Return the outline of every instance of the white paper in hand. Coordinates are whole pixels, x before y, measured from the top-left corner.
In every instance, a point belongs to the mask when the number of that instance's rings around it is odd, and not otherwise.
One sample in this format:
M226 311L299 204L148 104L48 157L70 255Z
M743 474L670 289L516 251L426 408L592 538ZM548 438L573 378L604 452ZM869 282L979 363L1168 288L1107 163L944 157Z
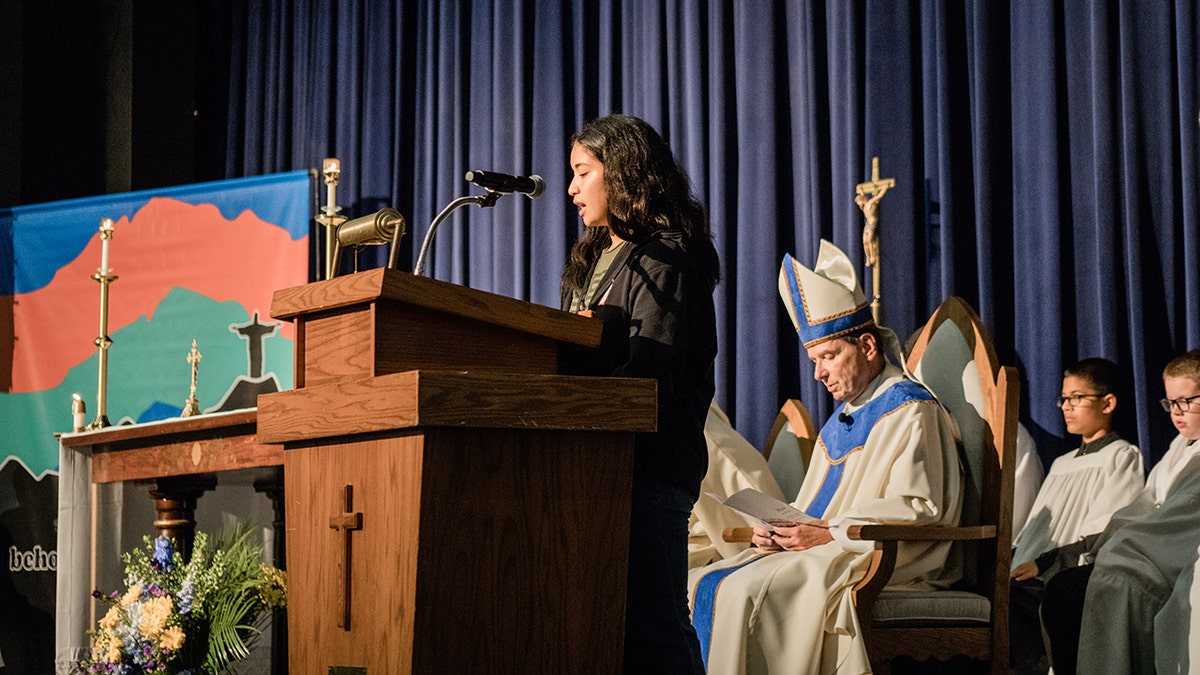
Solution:
M817 520L786 503L751 488L745 488L724 499L710 492L706 494L739 513L752 524L774 533L776 526L793 526L800 523L808 523Z

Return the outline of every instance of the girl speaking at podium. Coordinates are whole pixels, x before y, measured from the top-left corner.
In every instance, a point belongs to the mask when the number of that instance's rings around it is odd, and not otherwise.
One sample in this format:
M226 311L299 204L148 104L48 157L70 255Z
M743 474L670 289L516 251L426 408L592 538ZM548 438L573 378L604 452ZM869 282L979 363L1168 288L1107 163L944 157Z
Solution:
M571 140L570 165L573 177L568 191L583 223L583 232L572 248L562 279L563 309L604 320L602 345L572 367L579 374L650 378L658 381L658 431L637 434L635 444L625 634L625 672L703 673L698 641L689 619L686 590L688 518L707 467L707 451L702 427L714 392L713 364L717 348L713 291L721 276L704 206L692 193L689 179L662 137L645 121L628 115L611 115L588 122Z

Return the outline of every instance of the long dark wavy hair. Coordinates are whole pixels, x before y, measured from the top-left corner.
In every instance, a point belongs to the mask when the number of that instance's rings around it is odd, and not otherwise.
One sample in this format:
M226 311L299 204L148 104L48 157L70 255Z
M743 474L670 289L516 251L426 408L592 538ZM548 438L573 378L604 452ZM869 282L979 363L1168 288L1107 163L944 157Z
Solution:
M720 281L719 259L712 240L705 208L691 191L690 180L665 141L651 125L636 117L619 113L589 121L571 139L570 147L577 143L589 152L604 167L603 183L609 208L609 228L622 239L638 244L656 231L682 232L684 246L712 288ZM586 289L592 267L611 242L608 227L587 227L572 248L561 280L564 294Z

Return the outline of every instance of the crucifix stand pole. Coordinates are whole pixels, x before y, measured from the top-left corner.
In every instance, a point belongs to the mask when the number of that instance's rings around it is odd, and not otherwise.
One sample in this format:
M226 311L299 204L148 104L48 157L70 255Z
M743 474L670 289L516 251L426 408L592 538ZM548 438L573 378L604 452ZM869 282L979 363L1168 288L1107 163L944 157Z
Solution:
M879 201L888 190L896 185L893 178L879 178L879 157L873 157L871 180L857 185L855 201L864 214L866 221L863 233L863 242L866 266L872 267L872 287L873 299L871 303L873 318L878 326L880 322L881 278L881 259L879 243L878 214Z

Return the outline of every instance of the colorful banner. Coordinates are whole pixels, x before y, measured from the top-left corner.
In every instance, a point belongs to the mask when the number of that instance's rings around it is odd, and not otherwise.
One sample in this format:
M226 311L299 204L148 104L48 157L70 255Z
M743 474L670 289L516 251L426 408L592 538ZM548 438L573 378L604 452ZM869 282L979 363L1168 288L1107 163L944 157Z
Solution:
M100 332L100 285L95 278L101 263L100 220L108 217L115 221L108 262L115 279L109 286L107 416L112 424L178 417L189 396L192 365L187 359L194 339L201 355L195 388L203 412L253 407L258 393L290 388L292 377L292 326L269 319L272 292L307 282L311 189L309 173L296 172L20 207L0 211L0 427L0 542L6 562L0 582L0 602L6 616L31 628L49 620L54 608L58 449L55 432L71 431L71 394L79 394L87 405L86 422L95 419L98 389L97 339ZM48 645L47 658L53 654L53 627L49 622ZM5 657L6 642L0 639L0 658Z

